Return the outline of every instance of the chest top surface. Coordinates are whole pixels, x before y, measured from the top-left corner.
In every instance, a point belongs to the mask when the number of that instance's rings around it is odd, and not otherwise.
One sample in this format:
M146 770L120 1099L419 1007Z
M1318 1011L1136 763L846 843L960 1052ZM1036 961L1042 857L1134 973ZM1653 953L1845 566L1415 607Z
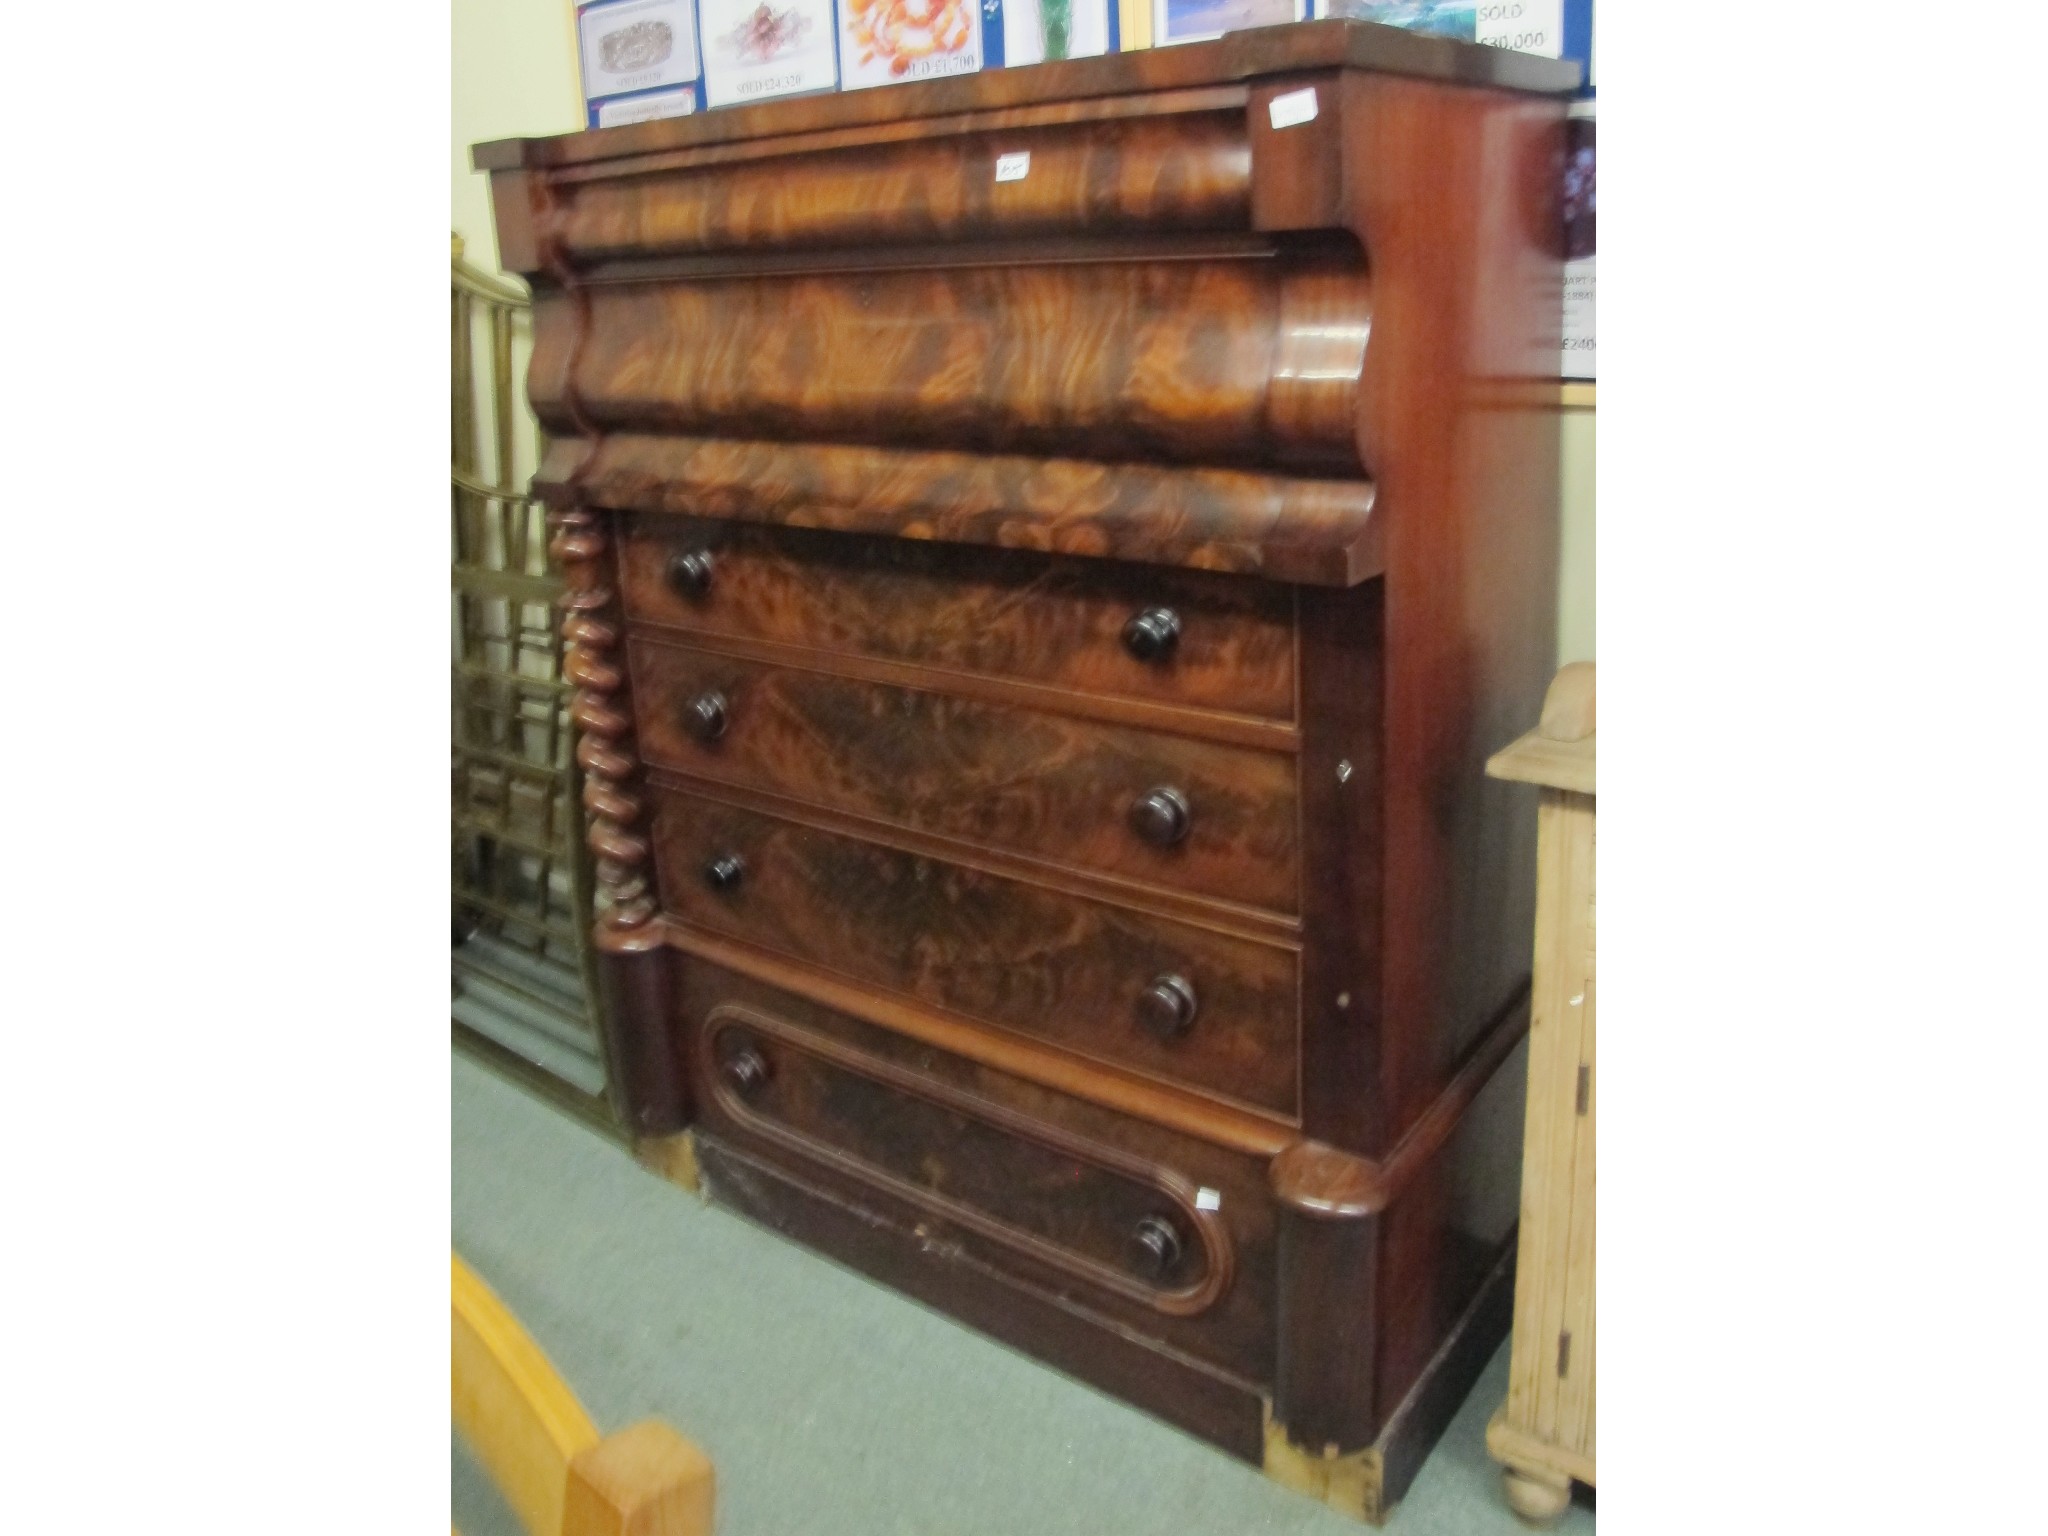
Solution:
M1428 80L1561 96L1577 91L1583 79L1578 64L1358 21L1332 19L1236 32L1214 41L1006 69L866 91L829 93L553 137L504 139L475 146L474 165L481 170L582 165L665 150L741 142L784 134L887 124L944 133L944 125L926 121L954 114L1245 82L1266 75L1347 68Z

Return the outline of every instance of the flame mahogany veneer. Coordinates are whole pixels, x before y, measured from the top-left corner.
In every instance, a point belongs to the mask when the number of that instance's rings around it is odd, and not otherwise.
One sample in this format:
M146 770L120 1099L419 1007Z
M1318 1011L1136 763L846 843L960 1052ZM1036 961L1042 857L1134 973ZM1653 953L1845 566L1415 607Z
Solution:
M686 1137L711 1195L1178 1423L1354 1515L1383 1518L1504 1331L1515 1095L1483 1092L1527 1024L1528 808L1482 774L1485 752L1533 719L1553 666L1558 430L1546 407L1561 314L1555 176L1574 67L1353 22L1242 32L1223 41L484 147L504 260L535 287L531 397L552 441L537 478L569 584L566 663L598 883L608 1057L619 1114L641 1139ZM1024 154L1024 177L997 182L996 157Z

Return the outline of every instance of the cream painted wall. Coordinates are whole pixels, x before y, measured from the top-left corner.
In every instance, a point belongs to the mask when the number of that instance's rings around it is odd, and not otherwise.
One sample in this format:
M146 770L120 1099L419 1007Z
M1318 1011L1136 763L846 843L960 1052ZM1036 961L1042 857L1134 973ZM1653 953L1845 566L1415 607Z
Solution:
M1591 409L1568 409L1562 414L1561 533L1559 584L1559 664L1595 658L1595 412Z
M452 97L453 231L463 237L470 262L487 273L500 271L485 175L470 170L470 145L499 138L569 132L582 126L582 103L577 76L570 0L454 0L452 39L453 81Z
M485 176L470 169L469 146L494 138L567 132L582 126L570 0L453 0L453 231L463 236L470 261L489 273L500 270ZM1560 414L1563 446L1561 563L1559 577L1559 663L1595 657L1594 459L1595 417L1593 410L1573 408Z

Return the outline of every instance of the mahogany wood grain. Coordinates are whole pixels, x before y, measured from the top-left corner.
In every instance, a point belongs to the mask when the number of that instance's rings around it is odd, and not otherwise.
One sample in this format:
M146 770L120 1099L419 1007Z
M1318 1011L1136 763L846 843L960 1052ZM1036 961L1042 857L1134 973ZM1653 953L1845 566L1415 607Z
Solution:
M1172 1316L1195 1316L1213 1307L1233 1279L1235 1256L1226 1223L1202 1205L1198 1187L1178 1171L1154 1165L1112 1144L1090 1141L981 1097L872 1057L760 1010L728 1002L713 1009L700 1028L695 1063L726 1116L755 1137L848 1172L982 1238ZM1134 1240L1158 1235L1162 1242L1146 1248Z
M1293 1114L1297 1100L1296 959L1291 950L1057 893L706 798L653 787L655 856L668 909L693 927L721 933L951 1011L959 1012L1243 1102ZM1139 1009L1143 991L1163 974L1187 977L1201 998L1201 1013L1187 1033L1165 1042L1146 1030ZM714 859L737 857L745 874L730 890L714 890L702 873Z
M587 638L583 750L602 777L614 882L651 861L660 878L600 948L677 948L668 1023L633 1025L678 1053L713 1192L1241 1451L1252 1405L1272 1401L1263 1464L1357 1515L1382 1515L1494 1342L1500 1273L1461 1193L1511 1176L1510 1102L1470 1088L1528 983L1528 808L1483 777L1484 752L1532 719L1553 660L1558 436L1539 394L1556 369L1561 277L1556 176L1571 66L1356 23L1241 32L1219 43L801 100L485 150L506 251L537 289L531 395L555 436L533 490L582 529L626 528L631 667L613 609ZM1220 1191L1234 1270L1212 1307L1181 1317L1107 1266L1155 1165ZM1188 780L1132 825L1189 843L1126 863L1108 808L1166 763ZM1133 1228L1133 1265L1187 1263L1185 1210ZM1117 656L1124 598L1200 575ZM741 1058L705 1033L723 1005L777 1019ZM718 525L709 587L659 546ZM1045 175L997 185L989 159L1026 148ZM1273 103L1306 90L1314 115L1276 127Z
M1348 1450L1371 1443L1375 1426L1374 1372L1380 1313L1378 1248L1382 1237L1378 1218L1323 1221L1289 1209L1282 1214L1277 1258L1275 1418L1291 1442L1314 1451L1332 1446Z
M1350 586L1381 570L1373 485L1363 480L1298 478L1230 468L1171 469L1147 464L849 445L747 441L628 433L553 441L531 488L549 503L579 500L610 508L695 515L1196 568L1316 585Z
M816 671L768 666L636 637L628 646L641 715L642 749L648 761L710 782L757 787L789 798L968 841L1287 912L1297 905L1299 874L1292 758L1032 712L937 693L886 687ZM1146 841L1131 826L1131 804L1161 785L1178 789L1192 809L1190 829L1182 840L1164 848ZM716 696L725 726L715 740L698 741L686 718L691 701Z
M713 1200L786 1237L831 1254L840 1261L1255 1465L1262 1456L1265 1395L1257 1383L1126 1328L1110 1326L1066 1297L1019 1277L1012 1262L987 1262L961 1245L932 1242L915 1211L859 1189L792 1172L785 1163L739 1150L711 1131L698 1144L705 1185Z
M1375 1161L1311 1139L1286 1148L1268 1166L1270 1184L1281 1211L1275 1412L1293 1442L1312 1449L1327 1444L1351 1449L1374 1443L1423 1375L1445 1333L1469 1306L1495 1246L1457 1230L1448 1201L1458 1131L1473 1124L1468 1113L1528 1030L1526 994L1497 1016L1432 1102L1386 1158Z
M580 418L603 432L789 441L846 441L995 453L1053 453L1106 460L1191 459L1206 464L1356 473L1356 388L1372 313L1367 282L1354 254L1256 260L1136 261L728 278L593 286L582 304L545 296L534 307L533 405L550 433L575 435Z
M472 159L478 169L497 170L526 165L568 165L696 145L729 142L1044 103L1069 105L1095 98L1174 90L1295 71L1341 67L1421 80L1565 95L1577 90L1583 76L1578 64L1504 49L1480 47L1383 26L1336 19L1234 33L1216 41L1039 65L869 91L830 94L545 139L510 139L477 146Z
M832 1012L868 1021L895 1034L1070 1098L1096 1104L1126 1118L1141 1120L1210 1145L1267 1161L1298 1142L1299 1126L1285 1116L1223 1102L1054 1045L987 1028L976 1021L864 986L848 978L797 963L764 949L664 920L666 942L685 956L751 979L783 997L798 998Z
M619 1124L633 1137L667 1137L683 1129L690 1119L689 1086L671 1038L673 968L679 958L664 944L644 951L623 953L600 949L596 955L607 1092Z
M1533 905L1533 809L1510 787L1485 778L1486 753L1535 718L1555 662L1559 443L1554 416L1491 391L1486 382L1555 373L1560 319L1556 249L1548 224L1561 126L1554 105L1494 93L1434 90L1414 80L1347 72L1338 98L1344 129L1341 217L1374 255L1376 320L1361 393L1360 439L1381 493L1386 542L1383 705L1381 1007L1384 1020L1376 1072L1380 1151L1421 1114L1468 1045L1526 984Z
M789 1139L764 1137L753 1118L733 1114L734 1095L724 1089L707 1100L703 1123L710 1136L781 1168L861 1209L897 1216L937 1249L956 1249L1094 1320L1096 1328L1139 1336L1255 1383L1266 1380L1271 1366L1275 1214L1262 1163L1065 1096L708 966L692 966L680 997L684 1046L701 1065L742 1046L747 1029L731 1008L765 1019L788 1039L820 1038L841 1059L822 1068L764 1034L771 1073L759 1094L765 1111L802 1126L812 1141L840 1148L847 1157L822 1156ZM972 1206L1114 1268L1127 1265L1124 1237L1143 1217L1164 1211L1191 1229L1198 1215L1219 1224L1229 1268L1227 1283L1196 1310L1162 1309L1150 1285L1111 1288L1059 1260L1020 1250L893 1188L898 1180ZM883 1078L907 1073L962 1112L892 1090ZM1200 1285L1199 1247L1168 1286L1185 1293ZM1185 1212L1161 1185L1213 1211ZM1108 1174L1105 1161L1148 1170L1143 1176ZM992 1177L978 1154L994 1157L1004 1174ZM963 1137L973 1141L978 1156L958 1156ZM879 1179L863 1171L862 1163L897 1178Z
M561 188L588 181L612 179L623 172L639 177L726 165L833 154L853 150L875 155L892 145L968 134L1021 133L1080 124L1112 124L1139 119L1161 119L1241 110L1249 96L1241 83L1166 90L1135 97L1082 99L1022 105L922 119L898 118L749 139L692 145L548 167L544 173L550 185Z
M1314 837L1319 852L1303 888L1304 949L1302 974L1304 1131L1311 1137L1360 1152L1387 1149L1387 1114L1378 1076L1388 1021L1381 992L1384 894L1383 630L1384 582L1376 580L1348 590L1303 589L1299 597L1301 705L1300 806L1305 838Z
M648 884L647 845L640 826L644 804L637 785L640 766L621 642L623 626L617 598L615 554L607 515L573 504L549 513L550 553L563 569L561 676L570 685L569 714L577 733L576 757L583 774L585 840L593 856L599 918L596 944L622 952L644 949L653 942L646 927L658 907Z
M856 158L813 154L792 156L769 178L748 162L683 161L667 176L643 172L631 185L610 179L568 185L557 219L556 237L566 260L579 269L613 258L730 250L779 251L889 240L895 242L1224 230L1247 227L1251 166L1240 97L1220 109L1168 118L1007 128L870 146ZM1000 183L993 173L999 155L1028 153L1029 175Z
M1294 714L1293 593L1278 584L1233 581L1202 573L1012 552L943 547L920 541L856 537L820 531L635 514L622 519L619 554L623 603L628 617L699 635L751 639L810 649L838 660L852 654L1057 685L1089 699L1107 695L1290 720ZM1127 623L1153 605L1169 607L1179 619L1178 637L1169 655L1152 662L1134 658L1121 637ZM678 591L668 573L675 557L700 550L713 556L713 575L701 596Z

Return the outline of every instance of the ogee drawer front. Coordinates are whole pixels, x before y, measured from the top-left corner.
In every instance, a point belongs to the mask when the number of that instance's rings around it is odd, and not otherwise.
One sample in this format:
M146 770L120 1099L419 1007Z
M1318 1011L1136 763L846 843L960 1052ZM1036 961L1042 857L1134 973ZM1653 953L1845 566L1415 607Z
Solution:
M561 204L555 233L562 256L574 264L665 255L897 245L993 239L1209 230L1239 233L1250 227L1250 152L1242 106L1209 112L1017 128L865 145L855 154L782 155L765 162L711 163L634 176L553 184ZM1029 176L1007 181L995 173L1006 155L1026 160Z
M917 1228L937 1263L955 1246L1038 1291L1260 1382L1270 1378L1274 1224L1265 1163L1046 1089L706 964L691 962L682 971L682 1044L706 1133L779 1165L836 1198Z
M665 787L652 786L655 855L665 906L687 922L947 1010L994 1023L1216 1095L1291 1115L1297 1112L1297 955L1289 948L1235 937L820 830Z
M621 577L628 616L685 630L1007 677L1083 691L1288 720L1295 710L1292 591L1275 583L1019 552L660 516L622 514Z
M1224 745L799 669L763 665L635 637L629 645L640 746L647 761L724 783L757 788L836 810L1235 902L1291 912L1298 903L1295 760L1287 754Z

